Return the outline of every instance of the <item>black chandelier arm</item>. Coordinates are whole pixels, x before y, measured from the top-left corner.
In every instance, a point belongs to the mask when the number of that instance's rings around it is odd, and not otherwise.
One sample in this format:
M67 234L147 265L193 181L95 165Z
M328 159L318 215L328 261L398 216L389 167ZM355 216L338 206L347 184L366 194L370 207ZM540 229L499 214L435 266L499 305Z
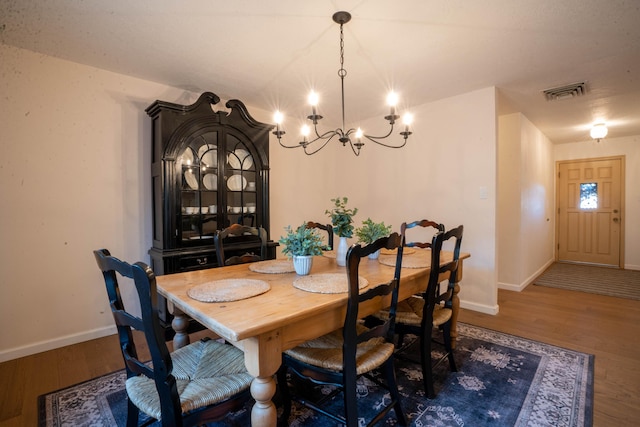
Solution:
M291 146L283 144L280 139L279 137L278 139L279 145L284 148L292 149L297 148L303 147L303 143L302 142L297 145L291 145Z
M361 135L370 141L382 146L389 148L401 148L405 146L407 142L408 137L413 133L407 130L399 133L403 137L403 141L401 145L394 145L386 144L380 141L380 140L388 138L392 133L395 126L391 122L389 130L387 134L382 136L374 136L365 134Z
M376 137L366 136L368 135L363 135L364 137L370 141L382 146L389 148L401 148L405 146L407 142L408 136L412 132L402 132L400 133L403 137L402 143L399 145L395 145L387 144L377 140Z
M305 154L308 155L312 155L323 149L336 135L335 132L333 135L325 139L324 140L324 142L312 151L308 150L308 146L309 147L314 143L318 141L323 138L317 138L303 145L301 145L304 149Z
M366 135L362 135L365 137L369 140L379 145L389 148L401 148L405 146L407 142L408 136L409 135L403 135L403 140L401 145L394 145L386 144L375 139L377 137L371 137ZM401 134L405 134L405 133L409 134L412 132L401 132Z
M363 142L358 141L355 143L354 143L350 140L349 139L349 144L351 149L355 156L359 156L360 154L360 150L364 144Z
M375 136L371 135L363 134L363 136L370 140L374 142L378 142L374 140L376 140L383 139L388 137L392 134L394 127L393 123L392 125L391 123L390 126L388 133L382 136Z
M280 130L278 127L278 130L272 132L277 138L279 145L284 148L288 148L290 149L295 148L299 148L302 146L302 142L296 145L286 145L282 143L282 136L287 132Z
M314 124L314 130L316 137L316 138L309 142L312 143L320 139L331 139L338 134L341 138L343 135L342 129L339 128L334 130L327 131L321 134L318 131L317 124Z
M284 148L293 149L302 147L306 155L311 155L316 153L322 149L337 135L340 135L335 131L329 131L322 135L310 141L301 141L294 145L287 145L282 143L282 136L286 133L283 131L274 131L273 134L277 137L279 145ZM324 140L323 144L313 144L320 140ZM315 147L312 151L306 147Z

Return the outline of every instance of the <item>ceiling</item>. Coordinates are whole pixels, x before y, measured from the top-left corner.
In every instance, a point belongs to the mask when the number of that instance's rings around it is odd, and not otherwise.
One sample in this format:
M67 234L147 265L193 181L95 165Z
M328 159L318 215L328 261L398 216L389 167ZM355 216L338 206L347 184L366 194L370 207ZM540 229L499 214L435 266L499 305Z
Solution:
M330 19L335 11L348 10L354 17L344 26L347 120L356 121L389 113L384 103L387 91L392 88L401 96L399 110L491 86L498 87L501 113L521 112L554 143L589 140L588 130L593 123L603 121L609 125L609 137L640 135L640 1L634 0L445 0L343 0L321 1L285 0L272 1L172 0L0 0L0 43L196 92L212 91L224 99L238 98L247 104L267 110L279 109L295 118L310 114L305 98L312 87L320 94L320 115L339 118L339 26ZM547 102L542 90L577 82L587 82L585 95ZM415 117L415 121L428 122L430 117Z

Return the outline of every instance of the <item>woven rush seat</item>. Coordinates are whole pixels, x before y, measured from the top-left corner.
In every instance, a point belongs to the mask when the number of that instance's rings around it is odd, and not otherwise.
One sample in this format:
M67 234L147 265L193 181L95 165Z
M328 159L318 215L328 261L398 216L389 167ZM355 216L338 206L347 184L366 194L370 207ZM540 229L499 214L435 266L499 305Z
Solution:
M253 378L246 370L242 352L235 347L212 340L197 342L172 352L173 369L172 373L176 380L176 384L183 413L187 413L205 406L224 401L249 388ZM126 380L126 389L130 400L145 413L156 419L161 420L161 406L154 379L139 375Z
M290 350L285 351L286 354L308 364L338 372L342 371L344 365L343 358L343 341L342 330L338 330L316 339L308 341ZM359 375L370 371L382 365L394 352L394 345L388 342L382 337L376 337L357 345L356 354L356 373ZM356 325L357 333L361 334L367 331L367 328L361 325Z
M417 296L413 296L398 303L396 315L396 321L405 325L420 326L422 321L422 315L424 307L424 298ZM440 305L435 305L433 312L433 326L436 327L448 322L452 315L452 309L444 307ZM377 313L378 317L386 320L389 314L387 310L382 310Z

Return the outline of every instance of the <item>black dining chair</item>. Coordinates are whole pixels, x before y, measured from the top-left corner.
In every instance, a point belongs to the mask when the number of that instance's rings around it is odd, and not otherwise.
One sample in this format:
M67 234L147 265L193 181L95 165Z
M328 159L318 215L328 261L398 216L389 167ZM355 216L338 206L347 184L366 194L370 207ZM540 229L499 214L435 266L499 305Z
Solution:
M325 231L327 234L327 244L326 246L327 250L333 250L334 233L333 228L331 224L322 224L317 222L309 221L305 224L307 228L316 228Z
M226 266L261 261L267 259L267 234L265 229L261 227L254 227L237 224L233 224L224 229L216 231L214 238L214 242L218 266ZM225 245L227 248L232 244L239 248L240 252L244 252L247 246L259 247L259 255L250 250L245 252L244 254L227 256L225 253Z
M451 372L457 371L451 339L452 317L453 312L452 301L458 273L460 250L463 232L463 225L445 232L441 231L432 238L430 245L431 251L430 273L425 291L419 295L415 295L399 303L396 312L396 329L399 337L403 337L407 334L414 334L419 336L420 354L420 362L423 374L423 380L425 392L428 398L435 398L436 394L433 379L433 368L448 358ZM432 359L432 343L435 342L431 334L435 328L441 331L441 343L445 350L444 355L434 363ZM454 239L452 260L442 263L442 245L450 239ZM400 348L399 352L406 353L412 346L408 345ZM441 283L445 285L445 289L441 289Z
M434 221L425 219L409 222L401 223L401 232L405 237L405 247L424 249L431 249L433 237L439 232L445 232L445 225ZM401 315L397 319L397 323L400 319L404 320L407 314L413 312L407 301L402 301L399 305L398 309ZM404 341L406 329L402 327L395 329L398 336L397 345L400 347ZM382 318L386 317L386 312L382 312ZM409 301L414 301L410 299Z
M154 273L146 264L139 262L132 265L111 256L107 249L94 250L95 259L103 275L112 312L116 325L126 370L127 414L127 427L137 426L140 411L152 418L151 422L158 420L162 426L193 426L220 419L241 408L251 399L250 386L253 377L246 371L243 353L235 347L213 340L201 340L170 353L164 339L164 330L159 322L158 314L156 279ZM140 317L126 310L118 278L134 284L141 313ZM133 331L140 331L151 355L151 364L139 359Z
M380 239L367 246L354 245L348 250L346 263L349 288L343 327L336 331L304 343L283 353L282 365L278 372L278 386L282 396L284 405L282 420L287 423L291 407L291 394L287 381L287 373L316 384L335 386L335 390L320 401L313 402L296 392L295 399L304 405L348 427L359 426L358 415L356 381L359 376L364 376L388 390L390 395L380 410L367 425L373 425L381 420L393 409L399 424L405 426L407 421L401 407L394 367L394 337L395 309L397 303L402 261L402 237L396 232L390 236ZM367 289L359 291L359 267L361 259L382 248L393 249L398 248L396 265L393 277L389 281L379 284L370 283ZM366 328L359 320L359 305L376 298L387 298L391 308L388 320L372 328ZM340 414L329 412L323 403L342 392L343 406ZM382 370L385 381L383 382L371 374L374 370Z

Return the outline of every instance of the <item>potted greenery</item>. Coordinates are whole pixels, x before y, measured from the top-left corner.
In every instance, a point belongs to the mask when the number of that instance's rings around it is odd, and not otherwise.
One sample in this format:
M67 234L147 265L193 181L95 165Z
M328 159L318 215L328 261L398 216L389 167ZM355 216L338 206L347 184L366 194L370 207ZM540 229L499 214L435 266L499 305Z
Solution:
M355 233L358 238L358 241L364 244L369 244L383 237L386 237L390 235L392 227L391 225L387 226L382 222L378 223L374 222L368 217L359 228L355 229ZM374 253L369 255L369 259L377 259L379 255L379 250Z
M283 246L282 253L293 259L293 264L297 274L301 275L305 275L309 274L312 264L313 256L322 254L324 247L322 239L315 229L307 228L306 221L295 230L289 226L285 227L286 234L280 238L279 243Z
M336 253L336 261L338 265L343 266L346 264L346 253L348 248L346 239L352 237L354 229L353 222L353 216L355 216L358 210L357 208L350 209L346 206L348 201L347 197L339 197L330 200L334 203L334 207L330 210L326 210L325 213L330 217L333 227L333 231L339 237L339 241Z

